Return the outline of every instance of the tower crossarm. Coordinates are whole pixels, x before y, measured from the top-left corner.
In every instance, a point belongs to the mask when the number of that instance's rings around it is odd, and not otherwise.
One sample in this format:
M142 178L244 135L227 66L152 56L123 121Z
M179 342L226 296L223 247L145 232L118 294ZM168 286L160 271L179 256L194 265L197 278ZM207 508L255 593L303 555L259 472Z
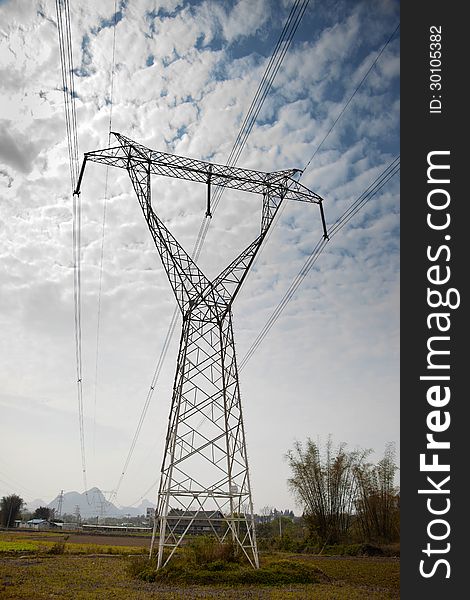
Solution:
M282 202L288 199L319 204L324 236L328 239L321 197L293 178L300 170L290 169L270 173L221 165L152 150L118 133L113 133L120 145L86 153L75 192L79 193L85 166L88 161L126 169L131 179L140 204L183 314L191 306L203 303L213 312L218 304L224 314L230 307L263 241ZM152 209L150 179L153 174L199 182L208 185L208 203L206 216L210 216L210 189L213 185L262 194L263 202L261 229L260 234L213 282L209 282L193 261L181 247Z
M260 194L268 192L275 195L282 195L287 199L320 204L323 200L320 196L298 182L294 177L301 172L298 168L271 172L265 172L217 164L153 150L146 147L118 133L113 133L120 145L85 153L85 160L125 169L132 167L136 169L149 169L151 174L164 176L202 183L208 185L234 189ZM80 176L77 191L80 184Z

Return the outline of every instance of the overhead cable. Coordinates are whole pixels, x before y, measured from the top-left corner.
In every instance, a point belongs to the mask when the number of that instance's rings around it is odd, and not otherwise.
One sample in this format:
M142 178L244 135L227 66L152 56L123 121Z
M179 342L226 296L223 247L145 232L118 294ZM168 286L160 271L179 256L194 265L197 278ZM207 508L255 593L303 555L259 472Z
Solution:
M79 195L74 194L78 180L79 166L79 156L76 107L75 102L76 96L74 84L74 70L73 63L70 9L68 0L56 0L56 8L63 92L64 96L65 118L71 186L73 198L72 207L72 234L74 283L73 284L74 306L75 340L76 371L80 444L82 467L82 473L84 489L88 500L87 487L84 418L82 378L82 337L81 314L81 205Z
M231 167L236 164L241 154L267 96L272 87L273 83L307 7L309 0L296 0L292 8L266 68L261 81L255 94L233 146L226 164ZM175 308L149 389L144 403L136 430L117 485L115 489L115 496L119 489L128 467L152 397L178 320L179 309ZM191 256L192 260L197 261L201 252L210 223L210 218L203 218ZM220 201L224 188L216 188L213 198L212 215L215 211Z
M325 135L306 164L299 177L300 180L324 143L331 133L338 122L341 118L360 88L363 84L377 63L386 48L395 36L400 26L400 22L398 24L392 33L388 38L375 57L369 68L361 80L347 100L343 105L340 111ZM264 240L259 252L256 257L254 264L259 260L260 256L266 245L280 218L288 203L283 203L275 218L273 223Z
M228 167L236 165L249 137L264 103L272 87L273 83L301 21L310 0L296 0L293 6L269 61L257 90L246 115L226 163ZM196 261L199 257L210 223L210 218L204 218L195 244L194 255ZM218 187L214 192L212 214L217 208L225 188Z
M97 320L95 350L95 366L94 389L94 406L93 429L93 449L95 446L96 424L97 390L98 390L98 379L100 344L101 308L102 287L104 252L106 219L108 195L109 166L106 166L104 194L102 220L99 271L98 298L97 309ZM110 144L112 128L113 98L114 90L115 57L116 39L117 9L117 0L114 0L114 14L113 33L112 56L110 76L109 110L108 133L108 145Z
M315 150L304 168L304 173L324 143L331 133L337 123L367 78L370 73L377 63L386 48L395 36L400 26L400 22L398 24L393 32L384 44L367 71L350 96L340 111L325 135Z
M322 237L317 242L311 253L280 301L270 316L262 329L239 364L239 370L242 370L261 344L270 330L294 295L302 282L315 263L327 244L329 240ZM386 184L393 177L399 172L400 166L398 155L374 181L348 208L338 219L328 231L330 240L376 195Z

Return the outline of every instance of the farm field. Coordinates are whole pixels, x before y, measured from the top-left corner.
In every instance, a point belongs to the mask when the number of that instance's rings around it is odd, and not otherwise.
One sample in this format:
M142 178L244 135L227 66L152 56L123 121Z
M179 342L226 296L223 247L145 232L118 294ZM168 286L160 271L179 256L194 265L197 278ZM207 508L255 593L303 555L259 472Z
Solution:
M18 530L16 531L0 531L0 544L6 540L13 541L29 541L32 543L38 543L47 542L45 544L63 541L66 537L67 546L74 544L78 544L108 546L114 546L139 547L148 549L150 545L150 536L136 535L126 534L128 535L93 533L89 532L85 533L76 532L38 531Z
M39 533L32 540L32 534L24 535L0 531L0 595L2 599L28 600L58 598L84 600L99 599L132 600L158 598L164 600L183 598L187 600L208 598L294 600L312 599L345 600L383 600L399 598L399 560L395 558L371 557L326 557L280 553L261 556L261 565L280 559L299 565L316 566L320 574L319 583L274 585L238 585L232 588L225 584L195 585L156 582L150 583L134 578L128 570L134 561L140 560L147 547L135 545L135 538L129 538L128 546L115 544L114 536L105 537L104 543L96 544L93 536L80 536L90 538L88 543L67 541L58 554L54 554L56 546L61 536Z

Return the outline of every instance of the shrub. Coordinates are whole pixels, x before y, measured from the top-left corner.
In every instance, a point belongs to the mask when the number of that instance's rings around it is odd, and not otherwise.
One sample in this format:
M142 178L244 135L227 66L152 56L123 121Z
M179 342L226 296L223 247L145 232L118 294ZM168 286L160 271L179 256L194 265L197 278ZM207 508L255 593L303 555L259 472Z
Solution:
M127 568L127 573L133 578L138 578L144 581L154 581L155 577L156 569L156 563L155 559L149 559L145 557L140 557L138 558L134 558L128 563Z
M182 553L189 563L194 563L198 565L207 565L216 562L220 562L224 563L231 562L238 562L241 556L236 552L236 548L232 542L228 542L220 543L216 538L205 536L201 536L192 540L182 549Z
M49 548L48 552L49 554L58 555L64 554L66 542L63 540L56 542Z
M202 565L193 564L182 561L181 557L177 557L165 567L157 571L155 561L143 560L144 559L134 560L129 564L128 573L133 577L149 582L162 581L193 585L225 584L232 585L273 585L303 583L316 583L330 580L319 568L307 563L293 560L279 560L271 562L255 570L251 566L218 560Z

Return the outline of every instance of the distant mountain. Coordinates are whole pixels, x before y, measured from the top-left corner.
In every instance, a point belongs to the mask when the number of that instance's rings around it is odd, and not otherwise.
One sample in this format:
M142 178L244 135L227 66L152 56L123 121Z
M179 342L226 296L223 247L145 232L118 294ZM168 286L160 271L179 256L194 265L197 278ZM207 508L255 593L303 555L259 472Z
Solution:
M38 508L41 506L48 506L48 505L47 501L40 499L36 499L34 500L26 503L26 508L28 511L33 512Z
M121 507L121 514L133 516L146 515L147 508L154 508L157 506L148 500L149 499L144 499L139 506L135 507L131 506L126 508L125 506Z
M78 509L82 518L86 518L96 516L112 516L121 514L119 510L114 504L107 501L104 495L99 488L95 487L83 493L79 493L75 491L64 492L62 500L61 514L76 514ZM47 505L51 508L58 509L60 501L60 494Z
M82 518L86 518L100 516L100 517L127 516L136 516L146 514L146 507L155 507L155 505L147 500L143 500L141 504L137 507L117 507L112 503L108 501L102 491L98 487L94 487L83 493L79 493L75 491L63 493L61 514L76 514L77 506ZM57 510L59 506L60 495L57 495L47 506Z

